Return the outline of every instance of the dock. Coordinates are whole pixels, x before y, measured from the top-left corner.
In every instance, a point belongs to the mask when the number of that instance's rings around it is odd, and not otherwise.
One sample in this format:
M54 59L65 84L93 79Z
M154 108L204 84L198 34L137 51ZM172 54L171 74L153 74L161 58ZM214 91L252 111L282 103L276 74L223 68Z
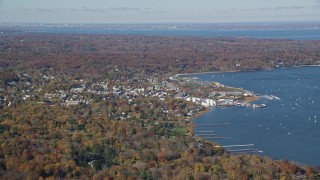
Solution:
M216 131L195 131L195 133L214 133Z
M230 124L231 123L218 123L214 124L205 124L197 125L197 127L204 126L226 126Z
M229 139L232 137L226 136L213 136L211 137L205 137L203 138L210 139Z
M241 149L237 150L229 150L228 152L232 153L230 154L234 154L249 153L262 153L263 151L256 149Z
M209 134L197 134L197 136L215 136L215 134L213 133Z
M220 148L226 148L226 151L232 154L250 153L261 153L264 151L257 149L253 148L249 148L254 146L254 144L241 144L237 145L229 145L221 146L217 145L213 147ZM241 149L237 149L238 148L243 148ZM236 149L232 149L233 148L234 148Z
M254 144L244 144L242 145L229 145L223 146L221 147L226 148L239 147L247 147L254 146Z

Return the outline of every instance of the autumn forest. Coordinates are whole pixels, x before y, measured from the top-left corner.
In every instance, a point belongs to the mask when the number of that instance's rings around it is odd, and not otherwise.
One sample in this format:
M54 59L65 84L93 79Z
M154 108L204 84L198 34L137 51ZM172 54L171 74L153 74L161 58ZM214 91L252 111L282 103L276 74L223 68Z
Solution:
M320 41L251 39L247 38L223 38L117 35L43 34L6 32L0 35L0 179L182 179L313 179L320 178L319 167L297 164L284 160L276 160L256 154L247 154L231 155L216 144L194 136L192 119L206 112L208 108L198 104L177 98L177 94L187 93L202 96L202 94L182 86L180 80L175 78L175 74L199 72L259 70L292 66L320 64Z

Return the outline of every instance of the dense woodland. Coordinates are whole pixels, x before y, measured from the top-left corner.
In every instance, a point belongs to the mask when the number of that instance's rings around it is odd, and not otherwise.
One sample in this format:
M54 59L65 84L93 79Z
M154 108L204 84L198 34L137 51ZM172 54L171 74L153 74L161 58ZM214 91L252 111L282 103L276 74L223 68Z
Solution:
M231 155L214 143L193 137L193 125L191 119L196 115L205 112L206 108L196 104L174 98L174 90L167 90L166 95L161 98L138 94L122 94L121 90L129 87L146 88L160 82L171 83L175 90L175 85L168 78L178 73L216 71L269 69L284 66L320 64L320 41L264 40L259 39L178 37L158 37L122 35L90 35L32 34L8 35L0 34L0 100L10 101L10 105L0 106L0 179L69 179L74 178L91 179L241 179L319 179L319 167L295 164L286 160L277 160L252 154ZM84 101L80 104L67 106L57 100L65 98L61 92L66 92L66 97L78 98ZM75 92L71 89L92 87L92 91ZM103 90L115 93L103 94L95 93Z
M307 65L320 63L319 41L267 40L239 38L210 38L188 37L164 37L105 35L69 35L28 34L26 35L8 36L2 35L0 42L1 63L0 67L14 67L15 69L46 68L54 68L55 71L66 73L73 73L80 72L83 74L107 75L109 71L116 67L120 70L122 75L127 77L160 74L160 75L193 72L202 72L222 70L253 70L268 69L280 66Z

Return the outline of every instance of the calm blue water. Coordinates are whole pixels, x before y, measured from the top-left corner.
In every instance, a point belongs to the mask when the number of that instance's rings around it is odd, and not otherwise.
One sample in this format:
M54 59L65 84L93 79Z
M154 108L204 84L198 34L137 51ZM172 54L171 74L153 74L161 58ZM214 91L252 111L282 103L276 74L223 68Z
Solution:
M43 28L41 29L29 29L28 32L53 33L59 33L82 34L108 34L131 35L139 35L162 36L188 36L211 37L248 37L252 38L275 39L285 39L308 40L320 40L320 29L315 29L293 30L114 30L98 28Z
M231 123L226 126L205 127L203 126L196 127L195 131L205 131L214 129L217 136L230 136L230 139L213 140L223 145L246 144L254 144L254 148L256 148L263 151L262 155L271 157L277 159L286 159L305 164L320 165L320 67L301 67L299 68L285 68L268 71L207 74L196 75L200 80L209 81L218 81L224 84L236 87L242 87L260 94L267 95L274 95L281 98L280 100L270 100L263 98L257 103L264 103L268 106L266 108L256 109L244 107L216 108L204 115L194 120L197 125L219 123Z

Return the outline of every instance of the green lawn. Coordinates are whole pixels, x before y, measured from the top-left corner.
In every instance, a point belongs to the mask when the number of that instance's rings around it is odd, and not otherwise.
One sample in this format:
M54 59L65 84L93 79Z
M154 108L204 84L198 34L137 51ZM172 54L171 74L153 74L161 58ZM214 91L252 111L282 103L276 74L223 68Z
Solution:
M179 128L174 128L171 130L173 133L173 135L186 135L188 131L187 128L188 127L177 127Z

